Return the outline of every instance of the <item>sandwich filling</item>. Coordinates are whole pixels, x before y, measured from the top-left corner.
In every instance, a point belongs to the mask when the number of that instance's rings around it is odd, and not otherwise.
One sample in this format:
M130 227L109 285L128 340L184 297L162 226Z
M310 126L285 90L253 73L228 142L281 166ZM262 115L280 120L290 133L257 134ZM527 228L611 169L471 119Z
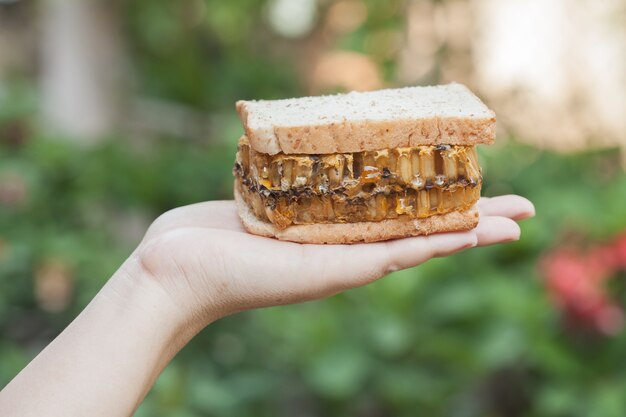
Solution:
M282 154L271 155L255 152L244 135L240 140L234 168L237 187L244 201L248 204L259 219L270 222L277 228L283 229L293 224L370 222L397 218L402 216L416 219L468 209L475 204L480 197L482 179L475 148L471 146L442 145L399 148L353 153L323 154Z

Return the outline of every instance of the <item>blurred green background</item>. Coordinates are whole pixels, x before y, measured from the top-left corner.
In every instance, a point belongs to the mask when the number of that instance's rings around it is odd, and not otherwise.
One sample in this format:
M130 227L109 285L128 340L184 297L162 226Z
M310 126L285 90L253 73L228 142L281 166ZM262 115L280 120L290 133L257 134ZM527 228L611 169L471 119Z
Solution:
M571 67L571 61L542 61L530 36L533 27L552 27L562 5L585 14L591 2L302 0L193 0L57 1L0 1L0 387L4 385L71 321L135 247L151 220L167 209L204 200L232 198L231 166L241 128L233 107L237 99L276 98L350 90L457 81L469 84L500 115L498 144L480 149L485 178L484 195L519 193L536 203L538 217L523 223L520 242L474 250L391 275L369 286L314 303L248 312L221 320L205 330L176 357L137 412L138 416L493 416L626 416L626 334L622 331L626 256L626 177L623 166L625 82L602 91L601 84L615 75L615 68ZM606 29L606 46L623 37L624 1L606 21L598 11L595 24ZM528 44L507 45L494 28L512 14L529 25L507 28L527 35ZM535 45L540 51L560 43L547 38ZM574 253L568 261L553 263L554 253ZM531 76L541 61L546 73L539 81ZM571 50L576 39L558 38ZM543 88L557 74L562 83ZM612 113L601 106L608 102L619 107ZM518 59L514 68L495 64ZM616 62L624 58L623 49L615 49ZM519 62L520 55L538 59Z

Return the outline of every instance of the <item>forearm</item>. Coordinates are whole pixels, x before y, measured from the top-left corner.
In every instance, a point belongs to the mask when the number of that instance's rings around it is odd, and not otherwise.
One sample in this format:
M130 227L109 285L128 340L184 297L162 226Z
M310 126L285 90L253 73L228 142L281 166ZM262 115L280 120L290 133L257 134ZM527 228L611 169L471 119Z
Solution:
M105 416L110 417L131 415L144 397L162 370L183 345L195 334L196 329L188 325L186 319L161 289L147 277L137 275L143 272L130 260L112 278L78 317L0 393L0 416Z

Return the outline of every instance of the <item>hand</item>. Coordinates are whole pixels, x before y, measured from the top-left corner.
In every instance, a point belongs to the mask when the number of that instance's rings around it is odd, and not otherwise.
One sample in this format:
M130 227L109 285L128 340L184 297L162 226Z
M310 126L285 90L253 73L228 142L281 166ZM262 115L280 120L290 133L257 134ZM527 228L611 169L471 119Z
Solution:
M133 257L145 274L158 283L187 317L194 317L200 328L217 318L239 311L253 308L300 302L325 297L344 290L365 285L391 272L419 265L431 258L447 256L467 248L517 240L521 232L516 222L534 215L534 207L529 201L519 196L511 195L492 198L483 198L479 201L480 221L474 230L456 233L445 233L377 243L349 245L318 245L293 243L247 234L239 221L234 201L207 202L174 209L162 215L153 223Z
M369 283L392 271L418 265L433 257L446 256L466 248L516 240L521 232L515 221L532 216L535 210L530 202L518 196L504 196L479 201L481 219L475 230L459 233L448 233L379 243L352 245L303 245L250 235L242 229L233 202L209 202L176 209L166 213L154 222L139 247L74 321L0 393L0 415L41 416L114 416L131 415L168 362L201 328L222 316L244 309L310 300Z

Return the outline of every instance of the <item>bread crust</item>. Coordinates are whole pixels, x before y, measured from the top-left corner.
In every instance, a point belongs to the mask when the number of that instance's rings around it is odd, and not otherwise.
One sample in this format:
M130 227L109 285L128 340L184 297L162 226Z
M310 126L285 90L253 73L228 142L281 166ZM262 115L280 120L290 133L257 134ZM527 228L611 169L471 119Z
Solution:
M345 244L374 242L414 236L427 235L436 233L472 230L478 223L479 217L478 210L474 207L462 212L457 211L441 215L437 215L422 219L412 219L407 216L375 222L328 224L293 225L281 230L270 223L261 220L256 217L242 198L239 192L235 186L234 194L240 218L244 227L249 233L281 240L303 243L328 244Z
M493 144L496 133L496 114L482 103L467 87L455 83L445 86L425 87L391 90L381 90L380 94L424 88L419 94L430 94L433 108L428 107L429 102L422 101L415 104L426 108L409 116L403 111L410 103L381 98L385 106L381 110L383 116L379 118L373 117L367 108L374 108L377 92L365 93L371 96L372 104L361 108L362 112L350 110L351 106L344 103L345 116L341 117L321 117L315 111L325 104L331 105L351 95L328 96L270 101L260 105L293 101L293 108L300 108L302 114L313 114L311 122L296 126L279 117L274 120L268 119L261 123L252 121L264 112L258 108L261 102L249 101L237 101L236 108L252 147L258 152L272 155L282 152L286 154L317 154L350 153L394 148L444 144L472 146L479 144ZM456 111L457 107L464 108L469 104L474 107L469 112ZM280 106L273 112L281 112ZM303 104L298 104L298 100L304 100ZM394 112L394 105L399 110Z
M433 118L418 120L401 120L381 122L353 122L333 123L325 125L294 127L275 127L273 137L253 129L248 128L245 121L246 115L244 106L237 106L252 148L259 152L273 155L281 152L288 154L317 154L350 153L402 147L412 147L422 145L435 145L442 144L471 146L481 144L494 144L496 131L496 118L482 119L460 118Z

